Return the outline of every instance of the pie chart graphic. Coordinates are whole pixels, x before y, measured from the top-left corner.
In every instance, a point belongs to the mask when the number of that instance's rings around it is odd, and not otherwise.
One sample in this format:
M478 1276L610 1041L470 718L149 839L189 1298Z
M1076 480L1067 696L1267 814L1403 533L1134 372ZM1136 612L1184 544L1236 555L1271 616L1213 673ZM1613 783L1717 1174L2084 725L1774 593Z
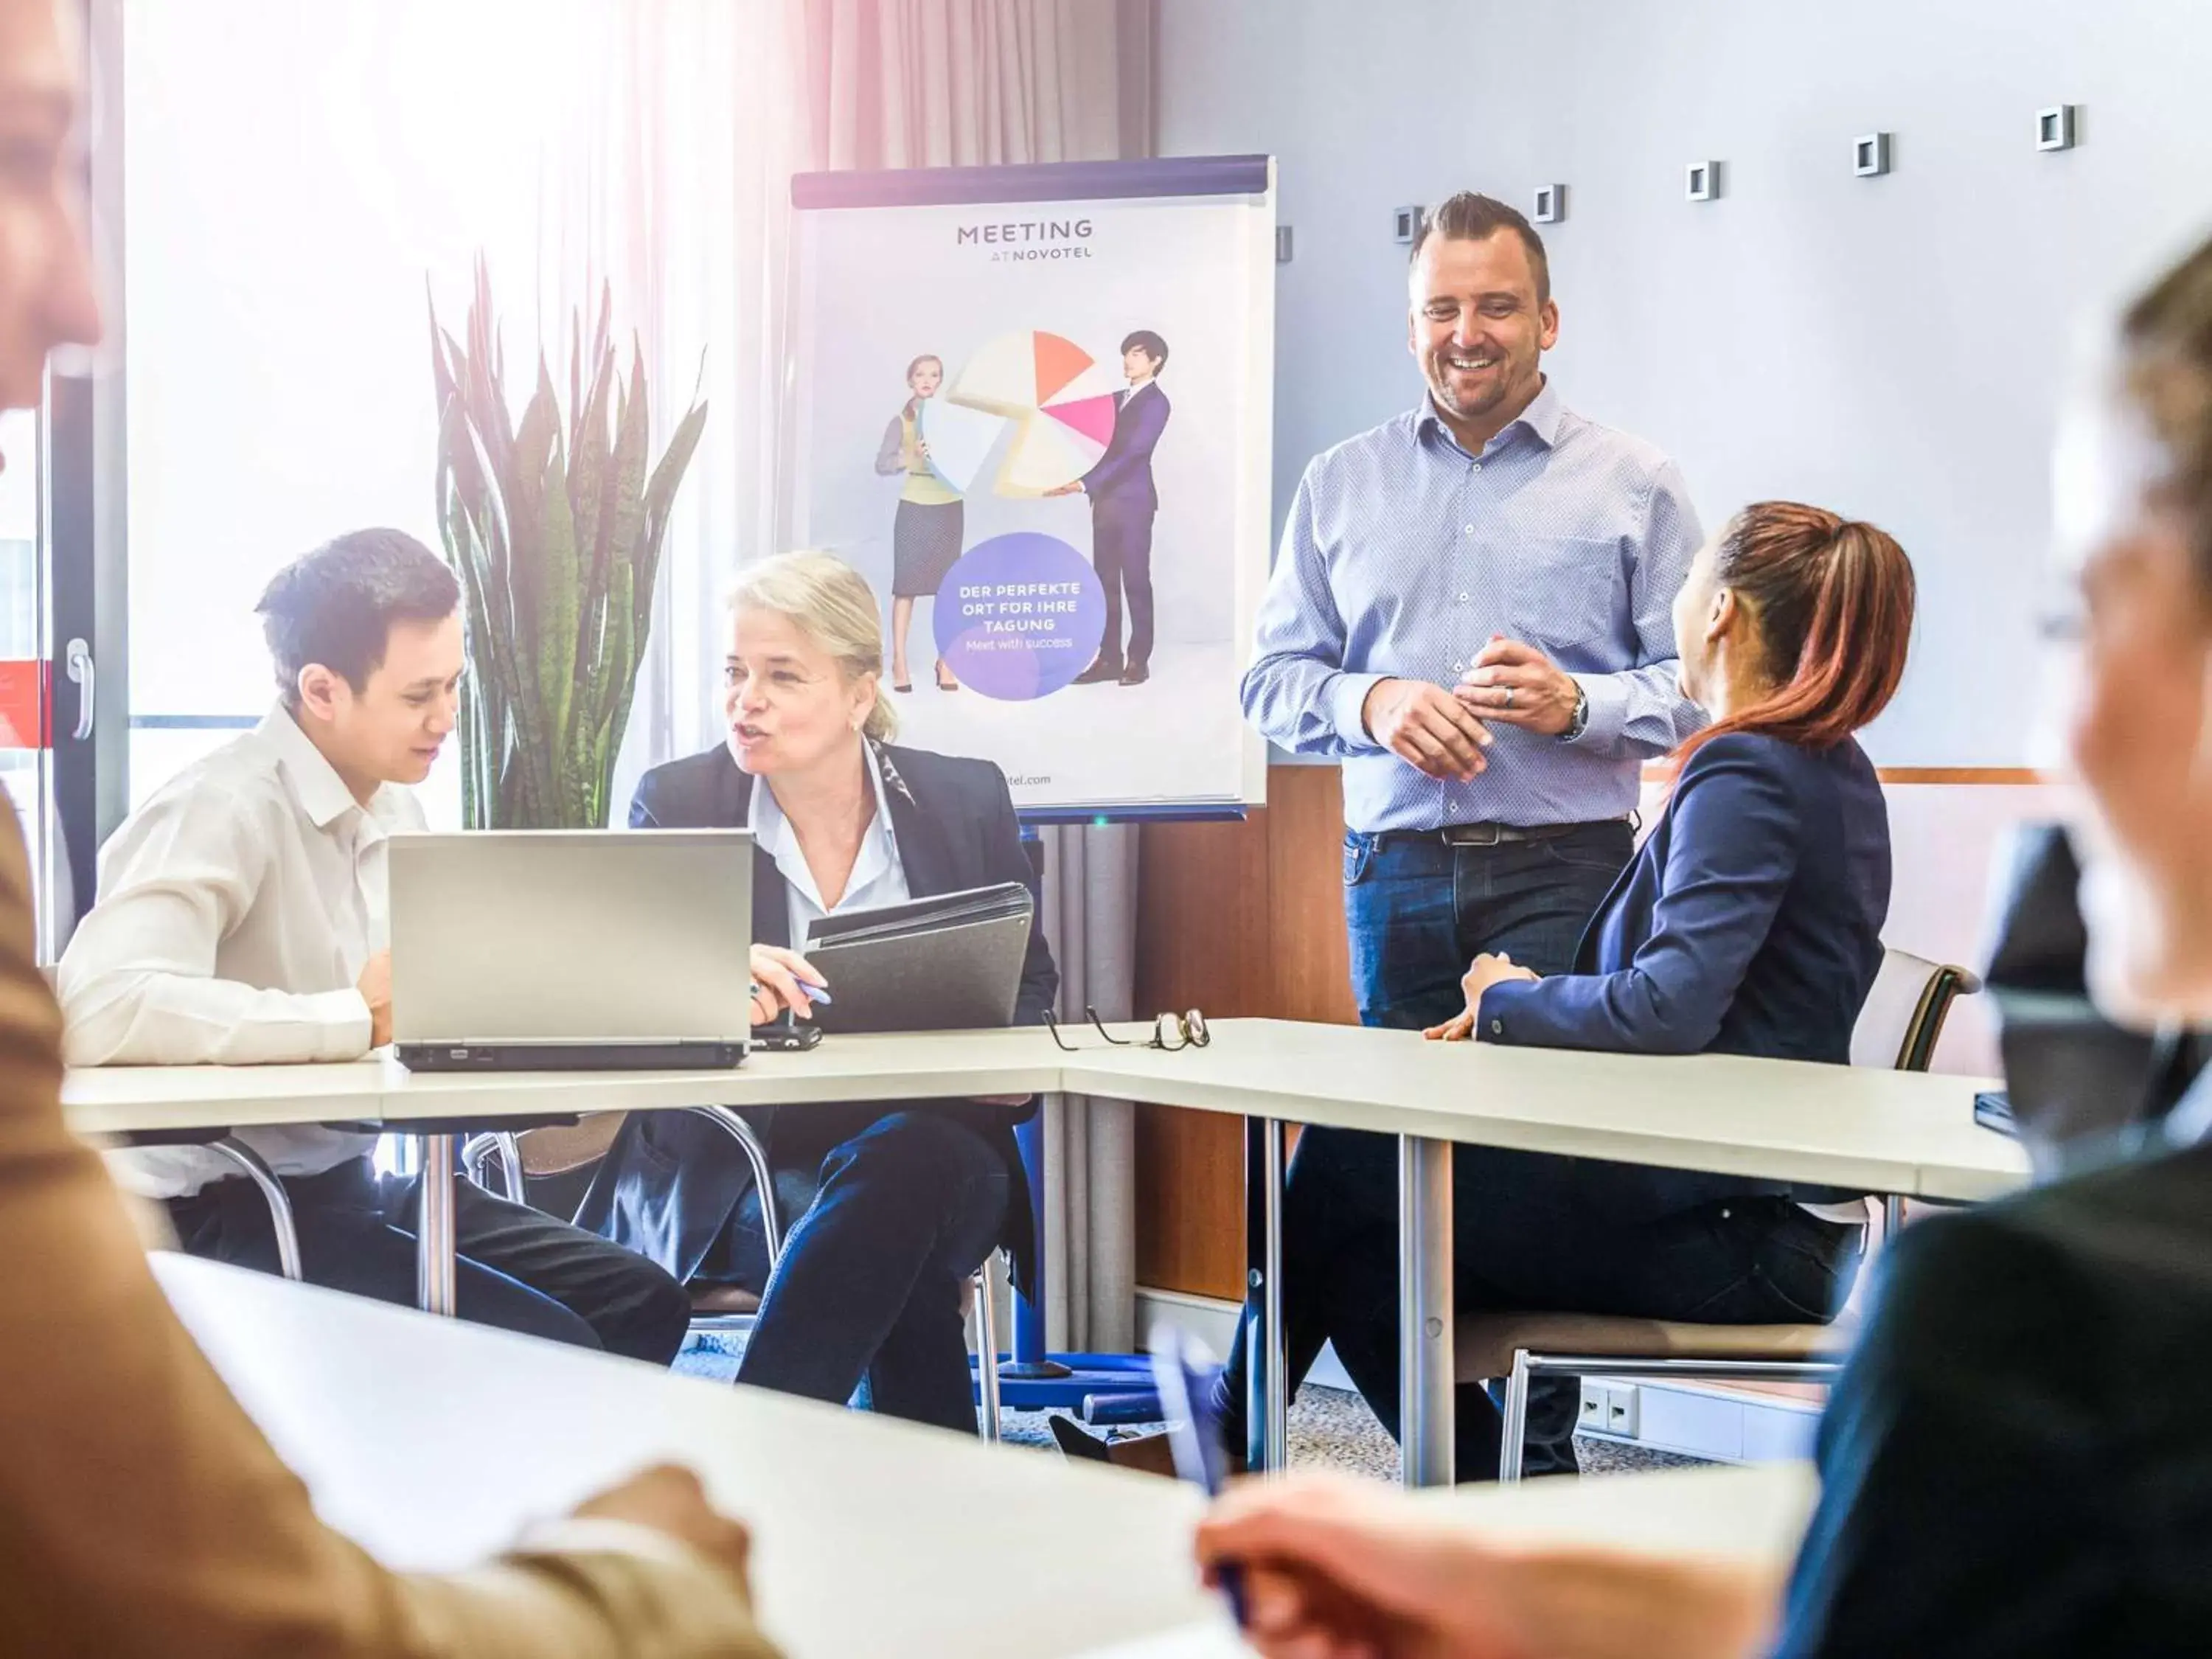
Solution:
M1036 329L997 336L966 360L941 395L921 403L918 422L933 472L963 496L988 477L994 493L1017 498L1039 495L1078 480L1102 458L1113 434L1119 382L1079 345L1062 336Z

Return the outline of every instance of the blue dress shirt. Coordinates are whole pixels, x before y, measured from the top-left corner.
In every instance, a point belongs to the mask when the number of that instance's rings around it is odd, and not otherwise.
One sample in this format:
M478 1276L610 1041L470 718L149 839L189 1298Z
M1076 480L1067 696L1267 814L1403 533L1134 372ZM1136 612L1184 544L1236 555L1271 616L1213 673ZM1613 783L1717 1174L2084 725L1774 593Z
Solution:
M1641 762L1669 750L1703 724L1703 714L1679 695L1671 607L1702 537L1679 469L1650 445L1569 411L1548 381L1526 411L1474 457L1462 449L1428 403L1333 448L1310 463L1295 498L1258 620L1255 655L1241 685L1244 714L1263 734L1292 752L1341 758L1346 823L1356 831L1424 830L1471 822L1533 826L1624 817L1637 806ZM1576 678L1588 696L1588 726L1572 743L1495 723L1486 771L1468 783L1432 779L1383 748L1365 732L1360 714L1368 691L1382 678L1422 678L1450 689L1496 635L1525 641Z

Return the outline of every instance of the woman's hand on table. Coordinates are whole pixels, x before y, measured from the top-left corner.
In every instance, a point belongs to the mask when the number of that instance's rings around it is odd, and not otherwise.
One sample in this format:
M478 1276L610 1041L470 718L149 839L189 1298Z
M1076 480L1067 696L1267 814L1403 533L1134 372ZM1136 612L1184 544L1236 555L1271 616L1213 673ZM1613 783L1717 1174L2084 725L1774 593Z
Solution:
M787 1011L797 1019L811 1019L812 1005L801 987L803 983L826 988L826 980L801 955L786 949L756 944L750 947L750 959L752 980L750 1021L755 1026L769 1024Z
M1423 1035L1430 1041L1465 1042L1473 1037L1483 994L1493 985L1511 981L1535 982L1540 977L1530 969L1514 964L1508 955L1496 953L1476 956L1462 982L1467 1007L1458 1015L1439 1025L1425 1028Z
M1478 1013L1483 994L1495 984L1514 981L1536 982L1540 976L1532 970L1513 963L1509 955L1503 953L1477 955L1462 982L1469 1017Z

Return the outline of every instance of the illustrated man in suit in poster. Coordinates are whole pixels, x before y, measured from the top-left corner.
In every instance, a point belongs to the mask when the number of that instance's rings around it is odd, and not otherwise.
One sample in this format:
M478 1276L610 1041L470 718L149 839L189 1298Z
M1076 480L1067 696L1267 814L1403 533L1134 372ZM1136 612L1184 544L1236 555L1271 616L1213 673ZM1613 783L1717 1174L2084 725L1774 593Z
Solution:
M1138 330L1122 341L1123 366L1129 389L1118 396L1114 431L1104 455L1083 477L1050 494L1085 493L1091 501L1093 565L1105 591L1107 620L1098 654L1074 684L1141 684L1147 679L1155 631L1151 568L1153 523L1159 505L1150 459L1170 415L1170 404L1157 380L1170 355L1165 340L1150 330ZM1125 652L1121 623L1125 593L1129 626Z

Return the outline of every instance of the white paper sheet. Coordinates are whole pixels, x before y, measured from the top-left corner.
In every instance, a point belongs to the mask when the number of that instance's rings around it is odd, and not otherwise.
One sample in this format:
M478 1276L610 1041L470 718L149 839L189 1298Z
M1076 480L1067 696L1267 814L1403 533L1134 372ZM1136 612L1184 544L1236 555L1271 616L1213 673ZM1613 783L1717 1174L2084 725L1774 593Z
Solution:
M1077 1659L1251 1659L1254 1650L1244 1643L1230 1620L1185 1626L1145 1640L1085 1653Z

